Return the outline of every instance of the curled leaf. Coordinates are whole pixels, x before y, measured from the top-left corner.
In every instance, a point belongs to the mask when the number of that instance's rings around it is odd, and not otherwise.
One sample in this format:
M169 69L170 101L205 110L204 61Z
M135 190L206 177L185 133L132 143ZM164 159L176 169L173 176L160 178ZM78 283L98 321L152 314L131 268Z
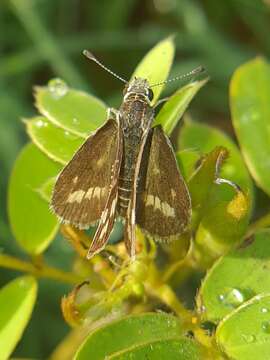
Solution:
M240 186L242 190L250 194L251 203L253 203L254 194L253 193L253 185L243 159L239 150L231 139L221 131L212 127L194 121L186 120L183 127L182 127L179 139L179 147L181 150L192 149L199 151L203 154L210 152L217 146L221 146L225 148L229 151L229 159L222 167L220 176L224 178L232 181Z
M238 190L230 201L225 200L221 200L209 206L206 211L205 215L202 218L195 236L194 247L195 258L202 268L206 268L210 266L215 259L228 251L233 246L241 242L243 236L247 228L250 210L250 203L249 196ZM217 186L229 186L225 184Z

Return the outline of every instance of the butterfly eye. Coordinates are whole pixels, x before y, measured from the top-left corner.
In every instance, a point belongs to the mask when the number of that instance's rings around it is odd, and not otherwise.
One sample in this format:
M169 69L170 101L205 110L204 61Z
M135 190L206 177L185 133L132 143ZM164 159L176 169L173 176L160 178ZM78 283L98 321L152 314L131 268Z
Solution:
M154 96L152 89L148 89L148 97L150 101L152 101Z

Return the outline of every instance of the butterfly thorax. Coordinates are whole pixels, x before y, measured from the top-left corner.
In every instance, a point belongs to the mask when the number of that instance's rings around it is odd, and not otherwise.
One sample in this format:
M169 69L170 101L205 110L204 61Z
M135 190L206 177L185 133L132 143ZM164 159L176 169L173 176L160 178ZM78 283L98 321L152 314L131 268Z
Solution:
M138 154L143 136L152 123L154 112L147 99L144 94L138 93L130 93L125 99L120 108L119 114L120 118L120 124L123 134L123 155L119 181L119 191L118 210L121 216L124 216L128 205L134 180L134 175Z

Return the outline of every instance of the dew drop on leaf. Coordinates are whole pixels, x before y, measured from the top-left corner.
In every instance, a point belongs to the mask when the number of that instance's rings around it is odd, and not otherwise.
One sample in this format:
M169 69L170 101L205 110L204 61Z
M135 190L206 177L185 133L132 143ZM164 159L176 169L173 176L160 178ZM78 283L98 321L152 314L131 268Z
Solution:
M65 95L68 91L68 87L66 83L62 80L58 78L56 78L49 81L48 85L50 93L52 94L55 99L59 99Z
M263 331L264 332L268 334L270 334L270 321L263 321L261 326Z
M45 121L41 119L39 119L36 123L35 125L39 128L46 127L48 126L48 123Z
M223 303L225 306L236 307L237 307L245 301L246 299L243 293L239 289L235 288L231 289L230 289L222 294L221 293L218 297L219 301Z
M264 307L261 309L262 314L263 313L268 313L269 311L269 309Z

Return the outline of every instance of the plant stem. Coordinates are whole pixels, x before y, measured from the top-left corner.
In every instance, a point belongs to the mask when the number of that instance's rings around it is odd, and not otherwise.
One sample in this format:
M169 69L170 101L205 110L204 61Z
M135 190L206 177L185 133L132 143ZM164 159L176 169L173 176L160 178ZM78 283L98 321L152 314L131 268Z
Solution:
M263 216L251 224L250 225L248 228L247 232L245 236L245 238L249 238L250 236L254 235L255 232L264 228L270 227L270 213L267 213L267 214Z
M146 291L148 295L153 296L161 300L165 304L171 308L178 316L184 320L184 322L191 323L193 318L193 313L187 309L185 307L179 300L174 292L170 286L160 281L161 275L155 266L151 266L151 270L149 272L151 275L148 280L144 283Z
M170 286L164 284L156 288L151 288L150 293L155 296L157 297L164 303L168 306L181 318L185 321L190 322L191 322L193 316L192 312L185 308L184 306L179 300ZM148 289L149 291L149 286Z
M83 281L84 279L77 275L73 273L69 272L65 272L59 269L52 267L46 266L48 265L43 264L42 267L38 267L31 263L17 258L9 255L0 254L0 267L2 267L10 269L17 270L29 273L37 277L50 278L62 282L70 284L77 284Z

